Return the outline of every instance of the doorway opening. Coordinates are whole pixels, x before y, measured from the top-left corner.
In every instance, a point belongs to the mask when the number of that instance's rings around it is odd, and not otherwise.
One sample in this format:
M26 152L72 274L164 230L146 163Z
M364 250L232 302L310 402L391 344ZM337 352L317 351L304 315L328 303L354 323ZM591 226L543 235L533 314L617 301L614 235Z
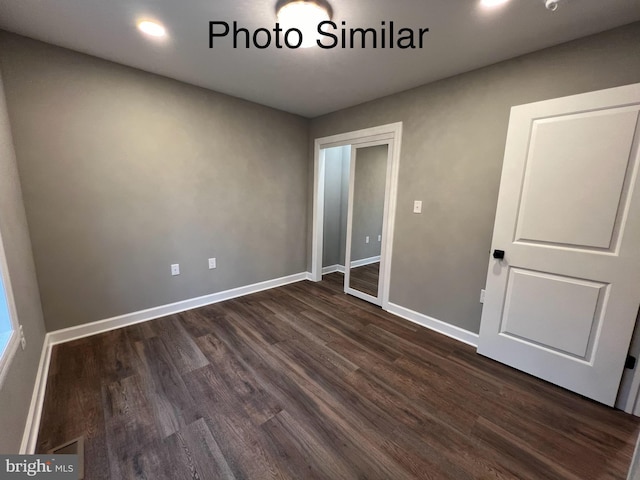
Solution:
M312 281L322 281L322 275L338 271L344 273L344 291L387 309L389 298L389 285L393 232L397 192L397 183L402 123L396 123L317 139L314 146L314 193L312 259Z

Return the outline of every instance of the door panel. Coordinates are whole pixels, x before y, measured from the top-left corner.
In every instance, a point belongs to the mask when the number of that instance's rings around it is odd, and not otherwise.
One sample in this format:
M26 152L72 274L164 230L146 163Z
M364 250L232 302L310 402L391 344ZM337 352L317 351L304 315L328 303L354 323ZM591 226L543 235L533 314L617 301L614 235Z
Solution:
M351 151L351 164L347 224L347 240L345 260L345 292L380 306L382 305L382 286L386 280L384 275L386 263L386 242L390 196L390 184L392 160L393 140L386 139L353 145Z
M506 251L504 260L490 259L478 349L480 353L609 405L615 400L640 301L640 197L638 193L640 84L520 106L512 108L494 230L493 248Z
M510 268L505 303L500 332L506 336L512 336L526 342L553 350L573 355L578 358L587 359L587 351L598 325L603 303L607 288L605 284L562 276L516 268ZM557 322L557 318L563 318L563 322ZM543 297L544 302L536 301Z
M535 120L533 125L516 236L518 240L530 240L552 244L562 244L609 249L630 157L630 151L637 121L638 111L625 108ZM595 139L591 143L584 139Z

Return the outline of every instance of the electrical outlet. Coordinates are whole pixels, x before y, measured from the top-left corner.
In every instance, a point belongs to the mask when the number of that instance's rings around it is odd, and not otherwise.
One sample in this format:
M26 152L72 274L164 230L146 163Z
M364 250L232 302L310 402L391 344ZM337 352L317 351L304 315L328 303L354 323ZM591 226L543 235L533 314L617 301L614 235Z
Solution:
M174 276L179 275L180 273L180 269L179 264L172 264L171 267L171 275Z
M209 269L213 269L217 268L216 265L216 258L209 258L208 261L208 267Z
M25 350L26 348L26 339L24 334L23 327L22 325L19 325L19 336L22 350Z
M413 213L417 214L421 214L422 212L422 201L418 200L415 200L414 202Z
M365 236L365 242L367 245L370 241L370 237L369 236Z
M378 242L382 242L381 241L382 236L380 235L378 235Z
M485 289L481 289L480 296L480 303L484 303L485 299L485 293L486 293Z

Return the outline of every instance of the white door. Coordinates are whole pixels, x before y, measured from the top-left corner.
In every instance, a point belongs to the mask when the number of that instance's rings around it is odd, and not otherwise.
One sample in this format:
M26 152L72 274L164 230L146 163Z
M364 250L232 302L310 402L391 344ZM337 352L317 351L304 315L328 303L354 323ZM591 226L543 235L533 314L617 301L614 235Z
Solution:
M511 111L492 245L493 254L499 258L502 249L505 259L490 259L480 332L478 352L499 361L608 405L614 405L640 302L640 187L638 179L640 127L640 84L513 107Z

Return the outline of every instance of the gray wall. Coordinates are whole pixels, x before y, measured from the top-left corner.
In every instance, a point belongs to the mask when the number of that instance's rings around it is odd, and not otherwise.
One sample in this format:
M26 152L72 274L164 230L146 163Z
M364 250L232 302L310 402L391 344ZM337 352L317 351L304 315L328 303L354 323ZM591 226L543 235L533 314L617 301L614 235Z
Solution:
M23 433L45 333L42 311L31 250L31 246L16 163L5 99L3 84L0 76L0 229L17 310L18 320L23 327L27 344L25 351L19 349L10 365L0 390L0 453L18 453Z
M399 121L404 122L399 178L399 189L390 284L390 301L465 329L478 332L481 312L479 294L485 283L510 106L632 83L640 82L640 22L541 51L311 120L311 139ZM413 200L423 200L423 215L413 215L412 209Z
M342 163L341 206L340 219L341 225L340 248L339 265L345 265L346 251L346 236L347 232L348 210L349 189L350 179L350 170L351 162L350 158L351 154L351 145L342 146Z
M2 33L0 57L24 198L47 329L54 330L305 271L309 120L262 106L7 33ZM180 263L181 276L170 276L171 263ZM208 270L207 257L217 257L218 269Z
M325 187L324 208L323 231L323 267L334 265L338 263L340 248L340 227L341 195L342 159L340 150L336 149L330 149L326 152L325 175Z
M382 234L384 211L385 190L388 149L387 145L356 148L355 159L354 192L351 249L351 262L381 255L381 244L378 240L378 236ZM366 236L369 236L370 243L366 244Z
M332 147L325 150L325 197L323 227L323 267L338 265L344 265L344 257L346 238L346 216L348 199L349 147Z

